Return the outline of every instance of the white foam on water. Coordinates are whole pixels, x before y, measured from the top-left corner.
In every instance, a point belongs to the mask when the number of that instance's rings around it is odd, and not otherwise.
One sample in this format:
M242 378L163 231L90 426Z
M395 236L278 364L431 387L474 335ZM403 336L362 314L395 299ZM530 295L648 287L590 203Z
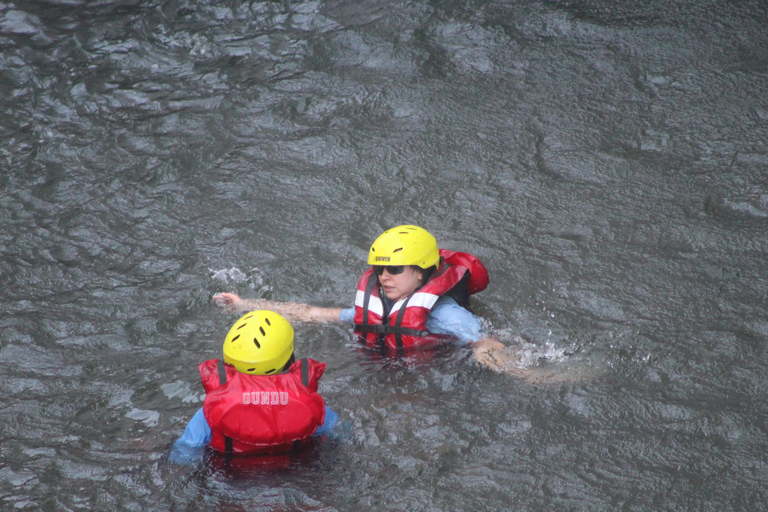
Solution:
M218 281L225 283L233 282L236 283L242 283L248 280L248 276L239 269L235 267L232 267L228 269L215 270L211 270L212 274L212 279Z
M518 363L518 368L525 368L539 365L543 362L556 363L563 363L567 358L569 353L567 349L558 347L554 343L548 342L541 346L526 342L519 337L519 347L518 352L520 356Z
M126 417L139 421L143 423L148 427L154 427L158 425L160 415L158 411L143 410L134 408L126 414Z
M234 286L245 285L261 294L272 291L271 285L266 283L262 272L259 268L255 267L245 272L236 267L221 269L209 269L212 280L226 286Z
M176 382L163 384L160 387L166 397L170 399L180 397L183 403L198 403L203 400L202 396L191 391L189 383L185 382L177 381Z

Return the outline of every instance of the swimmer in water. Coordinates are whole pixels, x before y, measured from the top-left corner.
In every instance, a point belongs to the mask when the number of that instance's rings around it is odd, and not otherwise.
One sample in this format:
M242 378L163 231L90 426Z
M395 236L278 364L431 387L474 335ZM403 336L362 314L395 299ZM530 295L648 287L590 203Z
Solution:
M463 342L471 344L474 360L492 370L520 376L535 382L541 378L534 369L517 367L520 355L483 331L481 320L470 311L469 296L484 290L488 283L488 273L480 261L470 254L439 249L435 238L423 228L411 225L403 225L385 231L372 244L368 257L369 268L359 280L354 306L346 309L319 307L300 303L271 301L259 299L244 299L233 293L220 293L213 296L214 300L219 306L241 311L260 309L273 309L293 321L321 323L334 322L352 324L354 329L369 346L380 345L389 353L406 353L426 347L436 342L436 336L451 336Z
M198 367L206 394L203 406L190 420L183 435L175 442L168 460L183 465L197 464L206 447L226 455L262 455L282 450L287 452L295 451L299 443L309 438L329 434L339 419L335 412L326 407L324 400L317 392L318 382L327 366L311 359L294 360L293 329L287 320L275 312L260 310L245 314L231 328L223 344L223 360L216 359L203 362Z

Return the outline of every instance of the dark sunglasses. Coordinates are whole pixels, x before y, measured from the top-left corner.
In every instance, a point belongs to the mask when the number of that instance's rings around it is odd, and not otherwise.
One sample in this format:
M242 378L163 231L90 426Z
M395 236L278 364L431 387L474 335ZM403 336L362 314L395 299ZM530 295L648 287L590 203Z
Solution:
M403 273L405 266L401 265L397 266L384 266L376 265L372 267L377 275L377 276L381 276L385 269L391 275L397 275Z

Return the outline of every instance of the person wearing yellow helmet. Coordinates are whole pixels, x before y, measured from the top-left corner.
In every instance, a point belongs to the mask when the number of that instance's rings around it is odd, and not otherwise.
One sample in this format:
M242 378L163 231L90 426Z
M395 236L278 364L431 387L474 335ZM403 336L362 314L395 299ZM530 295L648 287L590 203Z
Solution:
M358 283L353 321L356 330L372 346L382 343L387 351L403 352L407 349L435 344L435 334L449 334L465 341L477 341L481 335L481 322L469 312L469 296L485 289L488 283L488 273L480 261L470 254L440 250L434 237L420 226L403 225L385 231L372 244L368 257L371 268L365 272ZM455 326L448 329L444 326Z
M246 314L233 325L225 339L223 347L223 360L208 360L198 366L206 394L203 405L192 418L180 439L176 441L169 458L172 462L187 464L197 461L204 447L229 455L257 454L288 447L295 448L295 444L308 438L329 433L339 418L336 413L326 407L323 399L317 392L319 380L324 372L326 365L311 359L294 360L294 330L286 319L273 311L257 310Z
M359 280L354 306L350 308L323 308L299 303L244 299L233 293L220 293L213 296L214 300L219 306L242 310L270 307L295 320L307 322L339 322L353 324L355 329L369 345L382 344L387 351L401 352L434 343L434 335L448 335L472 344L474 355L479 362L496 371L517 372L509 366L515 358L504 352L504 345L484 333L482 321L471 313L469 306L469 296L482 290L488 285L488 274L481 262L472 255L439 249L436 239L425 229L412 225L402 225L384 231L371 245L367 262L371 266Z

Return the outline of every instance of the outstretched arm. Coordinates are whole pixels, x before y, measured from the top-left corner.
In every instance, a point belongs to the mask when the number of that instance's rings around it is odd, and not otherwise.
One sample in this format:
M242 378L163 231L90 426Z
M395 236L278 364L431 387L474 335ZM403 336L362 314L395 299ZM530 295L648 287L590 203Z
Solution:
M227 292L214 295L213 298L217 305L236 311L241 311L243 312L263 309L273 311L283 316L289 321L296 321L318 323L341 322L339 315L342 311L341 308L324 308L301 303L271 301L262 299L243 299L236 294Z

